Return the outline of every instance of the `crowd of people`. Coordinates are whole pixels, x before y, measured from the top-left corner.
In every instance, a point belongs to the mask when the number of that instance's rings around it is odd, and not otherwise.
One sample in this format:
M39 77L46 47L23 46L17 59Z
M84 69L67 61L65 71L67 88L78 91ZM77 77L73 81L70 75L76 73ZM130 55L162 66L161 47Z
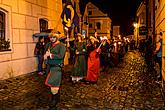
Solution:
M72 61L73 66L73 70L71 76L70 75L70 80L73 84L77 83L92 84L96 84L98 80L98 76L100 72L106 73L107 69L111 67L116 66L123 57L125 53L129 50L131 50L135 49L135 42L131 41L132 42L128 42L116 40L111 40L106 37L90 36L88 39L79 33L75 35L75 39L72 44L68 47L65 45L67 41L65 41L65 37L61 39L60 34L56 32L49 34L49 41L45 42L43 36L40 36L35 48L34 54L37 56L38 62L38 74L43 75L43 64L47 65L46 66L46 73L47 77L45 81L45 84L50 87L50 90L52 94L52 102L50 105L51 108L57 106L55 105L59 102L60 96L59 89L60 91L60 86L62 78L62 68L64 65L64 59L66 51L69 50L72 54L70 58ZM155 53L159 53L157 54L159 58L159 55L161 46L160 46L153 52ZM148 47L150 43L151 42L148 42ZM162 78L161 74L160 73L160 78ZM161 40L160 43L161 45Z
M97 82L100 71L105 71L109 67L115 66L116 62L118 62L118 60L119 56L116 55L114 42L110 41L107 37L98 37L90 36L88 39L79 33L75 35L75 39L71 46L70 47L66 47L65 43L66 45L65 36L62 40L60 34L57 32L52 32L54 33L50 33L48 37L49 39L45 40L44 36L40 36L34 50L34 54L37 56L38 64L38 72L39 76L44 74L44 70L43 65L44 64L46 68L46 72L47 77L45 81L45 84L50 87L50 90L52 94L52 102L50 105L51 107L55 107L58 102L60 98L59 91L62 78L62 71L61 71L64 64L64 59L66 51L66 50L70 50L70 53L72 53L71 58L73 66L73 70L71 76L71 80L73 84L78 83L92 84L96 84ZM121 55L121 50L124 45L119 45L118 50Z

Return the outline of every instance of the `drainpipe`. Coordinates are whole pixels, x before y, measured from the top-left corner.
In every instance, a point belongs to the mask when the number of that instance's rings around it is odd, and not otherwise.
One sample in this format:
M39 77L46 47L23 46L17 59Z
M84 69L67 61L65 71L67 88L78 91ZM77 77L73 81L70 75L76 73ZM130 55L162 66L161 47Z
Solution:
M153 11L152 9L153 13L153 17L152 22L153 20L153 27L152 25L153 29L153 34L152 32L153 36L153 46L154 48L156 44L156 40L155 27L155 0L153 0L152 4L153 2L152 7L153 5Z

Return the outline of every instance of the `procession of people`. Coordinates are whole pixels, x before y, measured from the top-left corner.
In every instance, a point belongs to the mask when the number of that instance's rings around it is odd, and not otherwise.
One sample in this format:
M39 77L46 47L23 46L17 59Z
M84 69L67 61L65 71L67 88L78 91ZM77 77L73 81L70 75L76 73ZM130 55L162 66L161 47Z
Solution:
M37 43L36 48L41 47L37 49L42 52L42 62L38 59L38 73L39 75L43 75L43 71L44 69L41 63L43 63L46 65L46 74L47 76L45 80L45 84L49 87L52 94L52 102L50 105L51 108L55 107L56 109L56 106L60 99L60 89L62 77L62 69L64 65L64 60L66 56L66 51L70 50L70 51L74 52L72 54L72 59L67 58L69 59L67 60L72 60L70 64L71 65L73 65L72 72L70 76L71 82L73 84L77 83L90 84L97 84L99 73L104 72L108 68L114 66L112 63L116 62L111 59L115 59L113 55L113 51L112 51L115 47L113 42L109 40L106 36L101 37L97 36L98 37L90 36L88 37L80 34L80 33L75 34L74 38L75 38L73 42L74 42L72 46L68 46L67 44L69 44L68 36L61 36L59 32L53 30L53 31L49 33L48 37L50 41L45 43L44 44L44 40L43 36L39 36L39 43ZM40 44L42 46L37 46ZM35 54L38 55L39 57L39 54Z

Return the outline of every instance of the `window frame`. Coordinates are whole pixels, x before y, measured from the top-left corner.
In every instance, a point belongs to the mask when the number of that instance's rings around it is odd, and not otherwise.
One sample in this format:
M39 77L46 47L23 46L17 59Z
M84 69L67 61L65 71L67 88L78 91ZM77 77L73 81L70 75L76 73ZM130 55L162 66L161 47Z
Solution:
M96 22L96 29L101 30L101 22ZM98 24L100 25L98 26ZM99 27L99 28L98 28Z
M39 28L40 28L40 32L45 32L46 30L48 30L48 20L44 18L41 18L39 19ZM43 23L45 26L43 28L41 24ZM45 28L45 29L42 29ZM44 24L44 23L46 23ZM46 25L45 24L46 24Z
M89 28L93 28L93 24L91 23L89 23Z
M0 40L6 40L6 13L4 11L0 10L0 16L1 16L2 13L2 23L0 18L0 24L2 24L2 25L0 25ZM1 26L3 27L1 28ZM0 17L1 18L1 17ZM3 32L2 32L3 31Z
M1 13L4 13L4 18L5 16L4 20L5 18L4 23L4 42L7 43L7 47L1 47L0 52L0 54L11 53L12 51L12 35L11 31L12 33L11 29L12 31L11 24L11 20L12 22L11 15L11 11L12 13L11 8L12 7L5 6L2 4L0 4L0 9Z
M92 15L92 11L88 11L88 15Z

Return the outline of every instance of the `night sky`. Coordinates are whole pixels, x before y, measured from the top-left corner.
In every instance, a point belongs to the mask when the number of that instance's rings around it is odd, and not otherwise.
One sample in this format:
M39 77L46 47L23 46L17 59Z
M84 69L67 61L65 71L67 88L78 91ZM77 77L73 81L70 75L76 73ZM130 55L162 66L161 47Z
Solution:
M89 1L93 3L95 5L102 11L105 13L107 13L109 17L110 17L112 21L112 25L117 25L121 26L121 34L123 35L127 35L132 34L133 30L132 32L133 28L132 25L135 20L136 12L136 11L142 0L80 0L80 10L83 12L85 8L84 8L86 4Z

